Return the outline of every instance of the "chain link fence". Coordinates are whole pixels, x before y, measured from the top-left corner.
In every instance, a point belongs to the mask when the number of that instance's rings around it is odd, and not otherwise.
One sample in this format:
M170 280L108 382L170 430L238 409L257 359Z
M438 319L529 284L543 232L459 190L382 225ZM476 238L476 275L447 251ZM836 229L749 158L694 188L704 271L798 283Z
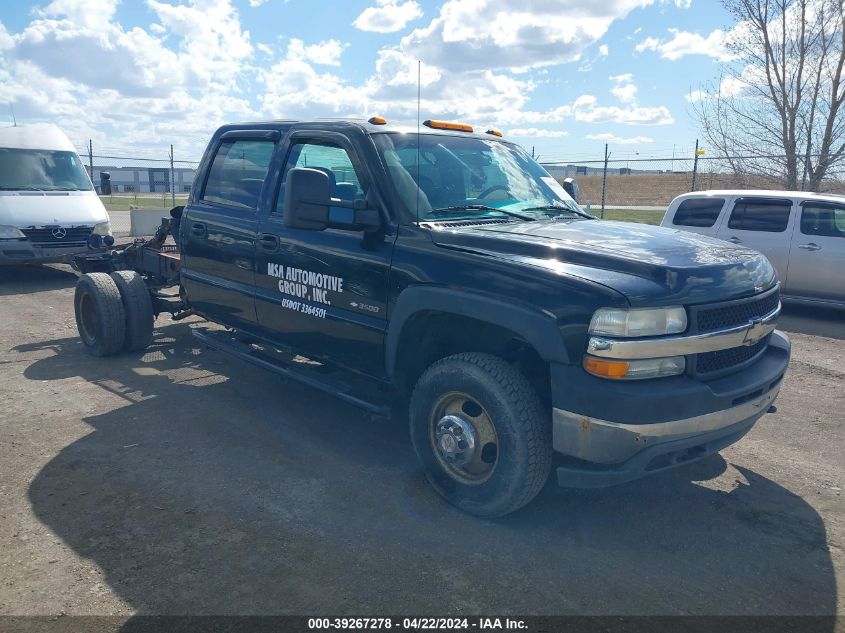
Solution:
M186 201L199 164L197 160L179 160L174 157L172 144L158 156L153 153L143 156L129 156L107 147L97 149L90 140L85 146L77 146L77 150L110 217L112 232L117 236L129 236L131 229L131 210L136 209L169 209Z
M638 152L625 148L626 158L614 158L608 147L605 158L567 161L541 161L544 167L559 181L573 177L580 187L580 203L597 216L658 224L672 198L687 192L715 189L783 189L782 181L772 174L778 173L776 166L784 161L785 156L748 156L714 157L704 155L698 148L687 157L642 158ZM113 232L119 236L130 234L132 209L168 209L186 201L200 161L176 159L171 146L159 155L129 156L107 147L99 152L90 141L77 149L110 216ZM828 174L820 189L825 192L845 194L845 167Z
M635 151L632 156L624 159L615 159L609 151L607 159L543 162L543 166L559 181L573 177L580 188L580 202L594 214L603 217L627 219L655 224L659 223L668 204L677 196L687 192L717 189L750 189L773 190L784 188L777 166L785 161L785 156L746 156L712 157L704 155L663 158L639 158ZM819 190L826 193L845 194L845 169L840 168L829 173Z

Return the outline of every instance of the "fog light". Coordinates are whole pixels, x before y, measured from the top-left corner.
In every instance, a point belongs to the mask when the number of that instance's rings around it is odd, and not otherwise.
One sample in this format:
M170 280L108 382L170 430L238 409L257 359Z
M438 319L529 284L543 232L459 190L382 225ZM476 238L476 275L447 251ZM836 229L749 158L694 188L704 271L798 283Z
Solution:
M686 369L686 361L684 356L624 361L604 359L586 355L583 362L583 367L588 373L602 378L632 380L664 377L682 374Z

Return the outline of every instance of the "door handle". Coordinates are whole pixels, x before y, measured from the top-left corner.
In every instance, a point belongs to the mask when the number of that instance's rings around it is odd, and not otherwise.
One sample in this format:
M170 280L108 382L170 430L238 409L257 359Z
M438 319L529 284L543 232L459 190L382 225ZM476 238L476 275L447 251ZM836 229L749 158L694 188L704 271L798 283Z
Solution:
M816 251L821 250L822 247L812 242L810 243L798 245L798 248L805 250L812 251Z
M733 236L734 237L730 237L727 241L732 242L730 243L738 244L742 243L742 240L740 238Z
M279 239L277 235L271 234L265 234L260 235L259 239L259 243L262 249L266 251L273 252L278 250L279 246Z
M204 236L206 232L206 225L203 223L196 222L191 225L191 234L195 236L200 237Z

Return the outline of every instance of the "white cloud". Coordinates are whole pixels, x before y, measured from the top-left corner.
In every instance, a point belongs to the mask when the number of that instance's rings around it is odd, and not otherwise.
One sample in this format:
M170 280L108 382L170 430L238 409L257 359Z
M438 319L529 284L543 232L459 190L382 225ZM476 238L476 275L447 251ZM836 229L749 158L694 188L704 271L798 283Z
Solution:
M164 0L144 0L154 16L147 28L122 26L115 11L117 0L57 0L33 13L27 26L12 34L0 23L0 102L13 102L18 119L50 120L65 128L75 142L93 138L96 146L112 148L118 154L140 151L162 152L173 141L180 157L197 158L214 128L227 121L260 118L387 115L393 122L412 123L416 120L417 60L421 58L422 114L465 121L483 127L509 128L513 135L562 138L566 122L635 125L665 125L675 121L666 106L645 107L637 104L633 76L617 75L615 105L606 105L590 94L539 109L530 109L531 99L542 83L544 67L580 55L587 45L596 59L609 53L608 45L595 46L613 20L656 0L607 0L601 8L587 2L568 10L565 0L534 0L536 16L503 0L446 0L438 17L394 46L380 49L369 77L353 80L340 67L347 45L335 39L313 43L292 37L282 47L276 42L252 43L231 0ZM472 6L491 20L457 20ZM380 6L405 7L413 2L382 0ZM534 68L539 71L516 74L503 69ZM444 46L429 59L418 52ZM431 29L432 42L423 42L421 32Z
M164 145L173 142L179 155L192 158L197 157L214 126L229 120L246 118L252 112L247 101L237 96L239 79L252 53L248 32L241 29L239 18L229 0L190 0L178 6L152 1L146 3L156 15L156 23L147 30L140 27L127 29L115 20L116 0L57 0L33 13L33 20L19 32L11 34L0 28L0 101L13 102L19 122L46 120L58 124L76 141L91 138L100 146L135 150L154 147L165 157ZM166 46L172 37L176 48Z
M685 99L690 103L694 103L700 101L706 97L706 93L701 90L693 90L687 95L685 95Z
M687 9L691 7L692 1L693 0L675 0L675 4L677 8Z
M438 16L425 27L415 30L401 41L400 47L425 62L442 68L459 71L510 68L523 69L564 63L579 60L584 50L602 37L614 21L623 18L633 10L653 4L654 0L606 0L600 3L581 2L574 5L568 0L539 0L521 6L511 0L447 0L441 7Z
M378 0L377 5L365 9L353 22L353 26L363 31L383 33L389 33L401 30L410 22L421 17L423 13L418 3L414 0L408 0L404 2L400 0Z
M147 5L155 12L160 22L171 33L179 37L179 63L194 80L202 84L217 83L233 86L245 60L253 54L249 32L241 29L239 17L230 0L188 0L188 4L172 5L156 0L146 0Z
M302 40L294 38L290 40L288 47L287 58L295 60L306 61L315 64L336 66L340 66L340 58L343 50L348 46L335 39L326 40L313 45L306 46Z
M635 102L636 100L637 87L633 84L623 84L625 85L616 86L611 89L611 93L622 102L627 103Z
M612 122L630 125L668 125L674 123L674 119L669 110L664 106L651 107L629 106L624 107L610 106L599 106L595 97L591 95L583 95L573 104L574 118L578 121L594 123Z
M611 144L620 145L628 145L652 143L654 139L644 136L638 136L625 138L617 136L611 133L601 133L599 134L591 134L586 136L587 139L601 141Z
M562 130L554 130L534 128L516 128L508 131L508 136L528 138L560 138L568 136L569 132Z
M725 45L728 34L720 29L716 29L706 36L676 29L668 29L673 37L665 41L652 37L647 38L635 46L635 51L639 53L649 50L657 52L665 59L675 61L689 55L705 55L721 61L729 61L735 58Z
M616 75L609 78L614 84L610 91L617 99L624 103L632 103L636 102L637 87L633 82L633 76L630 72L625 74Z

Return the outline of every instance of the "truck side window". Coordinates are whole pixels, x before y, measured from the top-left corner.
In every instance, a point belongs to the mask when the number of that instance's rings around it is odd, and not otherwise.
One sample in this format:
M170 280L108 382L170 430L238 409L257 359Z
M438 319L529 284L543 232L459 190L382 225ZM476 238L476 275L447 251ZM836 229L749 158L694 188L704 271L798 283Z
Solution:
M280 182L275 209L275 214L283 214L286 177L290 169L297 167L304 167L321 170L328 174L330 181L332 197L347 200L362 199L366 196L349 155L345 149L333 145L312 143L298 143L291 148Z
M253 211L257 209L260 193L266 177L275 144L270 141L235 140L222 142L213 160L205 188L201 199L206 202Z
M673 219L673 225L708 228L714 225L724 204L724 199L706 197L708 198L692 198L684 200L677 209Z
M791 202L784 200L771 201L761 200L754 201L748 200L738 200L734 207L728 225L730 229L750 231L771 232L782 232L786 230L791 209Z
M800 230L802 234L809 235L833 237L845 237L845 207L836 207L824 205L805 204L802 210Z

